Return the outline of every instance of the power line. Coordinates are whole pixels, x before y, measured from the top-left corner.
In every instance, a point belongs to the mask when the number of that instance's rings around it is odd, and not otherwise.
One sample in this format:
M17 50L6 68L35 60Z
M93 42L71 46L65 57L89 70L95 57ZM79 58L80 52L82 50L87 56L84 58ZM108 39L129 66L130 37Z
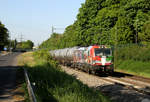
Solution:
M20 38L20 42L24 41L23 40L23 35L21 33Z
M54 33L54 29L55 29L52 25L52 35Z
M57 28L53 26L52 27L52 34L55 33L55 30L64 30L66 28Z
M20 46L22 46L23 36L21 33L20 38Z

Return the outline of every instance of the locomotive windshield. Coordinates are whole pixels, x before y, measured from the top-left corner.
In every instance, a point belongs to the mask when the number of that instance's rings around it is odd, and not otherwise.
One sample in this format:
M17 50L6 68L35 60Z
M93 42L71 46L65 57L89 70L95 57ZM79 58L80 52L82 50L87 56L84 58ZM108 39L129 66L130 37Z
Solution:
M111 55L111 49L109 48L95 48L95 56L106 56Z

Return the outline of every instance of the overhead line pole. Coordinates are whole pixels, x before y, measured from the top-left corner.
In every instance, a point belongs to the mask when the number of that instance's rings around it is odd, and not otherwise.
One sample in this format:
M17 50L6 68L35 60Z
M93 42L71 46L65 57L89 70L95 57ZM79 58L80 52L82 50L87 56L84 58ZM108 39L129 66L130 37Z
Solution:
M54 29L55 29L52 25L52 35L54 33Z
M23 35L21 34L20 38L20 42L24 41L23 40Z
M20 38L20 44L22 47L23 36L21 33Z
M55 28L53 25L51 29L52 29L52 35L55 31L56 30L61 30L65 28Z

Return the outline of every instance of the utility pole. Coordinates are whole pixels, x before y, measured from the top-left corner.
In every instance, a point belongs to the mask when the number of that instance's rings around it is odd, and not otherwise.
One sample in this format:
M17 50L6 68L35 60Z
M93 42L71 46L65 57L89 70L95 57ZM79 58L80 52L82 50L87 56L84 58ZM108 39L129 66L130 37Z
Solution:
M65 28L56 28L52 26L52 35L55 31L56 30L63 30Z
M16 49L17 44L17 40L15 38L14 43L14 49Z
M21 33L20 38L20 46L22 46L23 36Z
M55 29L52 25L52 35L54 33L54 29Z
M23 40L23 35L21 33L20 38L20 42L24 41Z

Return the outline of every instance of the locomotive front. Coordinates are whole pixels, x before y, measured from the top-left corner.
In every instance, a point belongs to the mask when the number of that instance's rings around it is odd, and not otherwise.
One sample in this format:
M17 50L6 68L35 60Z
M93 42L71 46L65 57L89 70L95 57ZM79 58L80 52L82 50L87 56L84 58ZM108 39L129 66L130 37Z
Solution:
M110 73L112 73L114 69L113 70L113 65L112 58L113 60L112 52L111 48L104 46L105 45L101 46L96 45L94 46L90 46L88 49L88 54L87 52L88 58L87 63L90 63L95 71L102 71Z

